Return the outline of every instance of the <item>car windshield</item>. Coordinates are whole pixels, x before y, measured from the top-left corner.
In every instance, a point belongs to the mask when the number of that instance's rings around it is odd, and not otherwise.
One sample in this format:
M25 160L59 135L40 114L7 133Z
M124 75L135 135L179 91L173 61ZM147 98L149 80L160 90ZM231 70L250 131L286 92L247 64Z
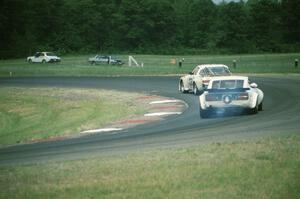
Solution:
M242 80L221 80L217 81L213 81L212 85L212 89L230 89L243 88L244 81Z
M209 69L213 74L217 76L221 76L230 75L230 72L228 68L224 67L210 67Z

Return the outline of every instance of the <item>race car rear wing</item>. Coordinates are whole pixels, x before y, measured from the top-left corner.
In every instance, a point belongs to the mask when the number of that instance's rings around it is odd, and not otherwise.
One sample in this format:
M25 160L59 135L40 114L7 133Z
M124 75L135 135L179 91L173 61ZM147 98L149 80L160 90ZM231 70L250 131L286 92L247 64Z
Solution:
M217 93L232 92L244 92L248 90L250 90L250 88L243 88L227 89L206 89L208 88L204 89L204 91L208 91L210 93Z

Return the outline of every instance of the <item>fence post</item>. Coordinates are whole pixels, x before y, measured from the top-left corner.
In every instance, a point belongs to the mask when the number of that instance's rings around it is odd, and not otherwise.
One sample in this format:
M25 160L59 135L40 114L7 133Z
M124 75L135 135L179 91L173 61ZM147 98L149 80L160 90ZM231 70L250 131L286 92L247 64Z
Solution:
M233 67L235 70L236 66L236 60L233 60Z
M295 65L294 65L296 69L298 66L298 59L295 59Z

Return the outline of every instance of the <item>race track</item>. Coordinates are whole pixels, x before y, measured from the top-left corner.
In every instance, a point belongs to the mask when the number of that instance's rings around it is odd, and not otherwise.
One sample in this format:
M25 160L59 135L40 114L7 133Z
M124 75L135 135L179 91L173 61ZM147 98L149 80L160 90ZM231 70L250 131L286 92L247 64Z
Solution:
M273 136L289 134L300 134L300 76L256 77L251 78L252 82L256 82L265 93L264 110L256 115L248 115L221 117L206 119L199 118L199 108L197 97L191 94L182 94L177 91L178 77L58 77L28 78L0 78L0 86L12 86L65 87L113 89L126 91L141 92L165 96L179 99L185 101L189 106L184 113L178 116L171 116L167 119L159 122L142 125L116 133L105 133L89 135L80 138L76 138L60 141L46 142L13 146L0 149L0 164L7 164L30 163L48 160L59 160L88 158L146 150L156 148L167 148L188 146L203 145L214 142L231 142L237 140L245 140L262 136Z

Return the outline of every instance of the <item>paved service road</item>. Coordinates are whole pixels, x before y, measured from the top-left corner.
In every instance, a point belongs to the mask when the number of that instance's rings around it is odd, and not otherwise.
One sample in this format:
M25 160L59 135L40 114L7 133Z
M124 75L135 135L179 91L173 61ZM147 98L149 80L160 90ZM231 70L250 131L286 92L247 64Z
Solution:
M76 138L60 141L47 142L13 146L0 149L0 164L6 164L29 163L48 160L60 160L84 158L90 158L96 156L127 153L133 151L145 150L155 148L192 146L216 142L224 142L250 138L268 135L295 134L300 134L300 76L278 76L274 77L254 77L250 79L258 84L265 94L264 109L265 110L256 115L247 115L206 119L201 119L199 116L198 98L191 94L182 94L177 91L178 77L70 77L16 78L0 78L0 86L33 86L46 87L50 86L61 87L96 88L113 89L127 91L142 92L180 99L186 102L189 106L183 114L169 117L165 120L154 123L142 125L113 134L107 133L88 135L80 138Z

